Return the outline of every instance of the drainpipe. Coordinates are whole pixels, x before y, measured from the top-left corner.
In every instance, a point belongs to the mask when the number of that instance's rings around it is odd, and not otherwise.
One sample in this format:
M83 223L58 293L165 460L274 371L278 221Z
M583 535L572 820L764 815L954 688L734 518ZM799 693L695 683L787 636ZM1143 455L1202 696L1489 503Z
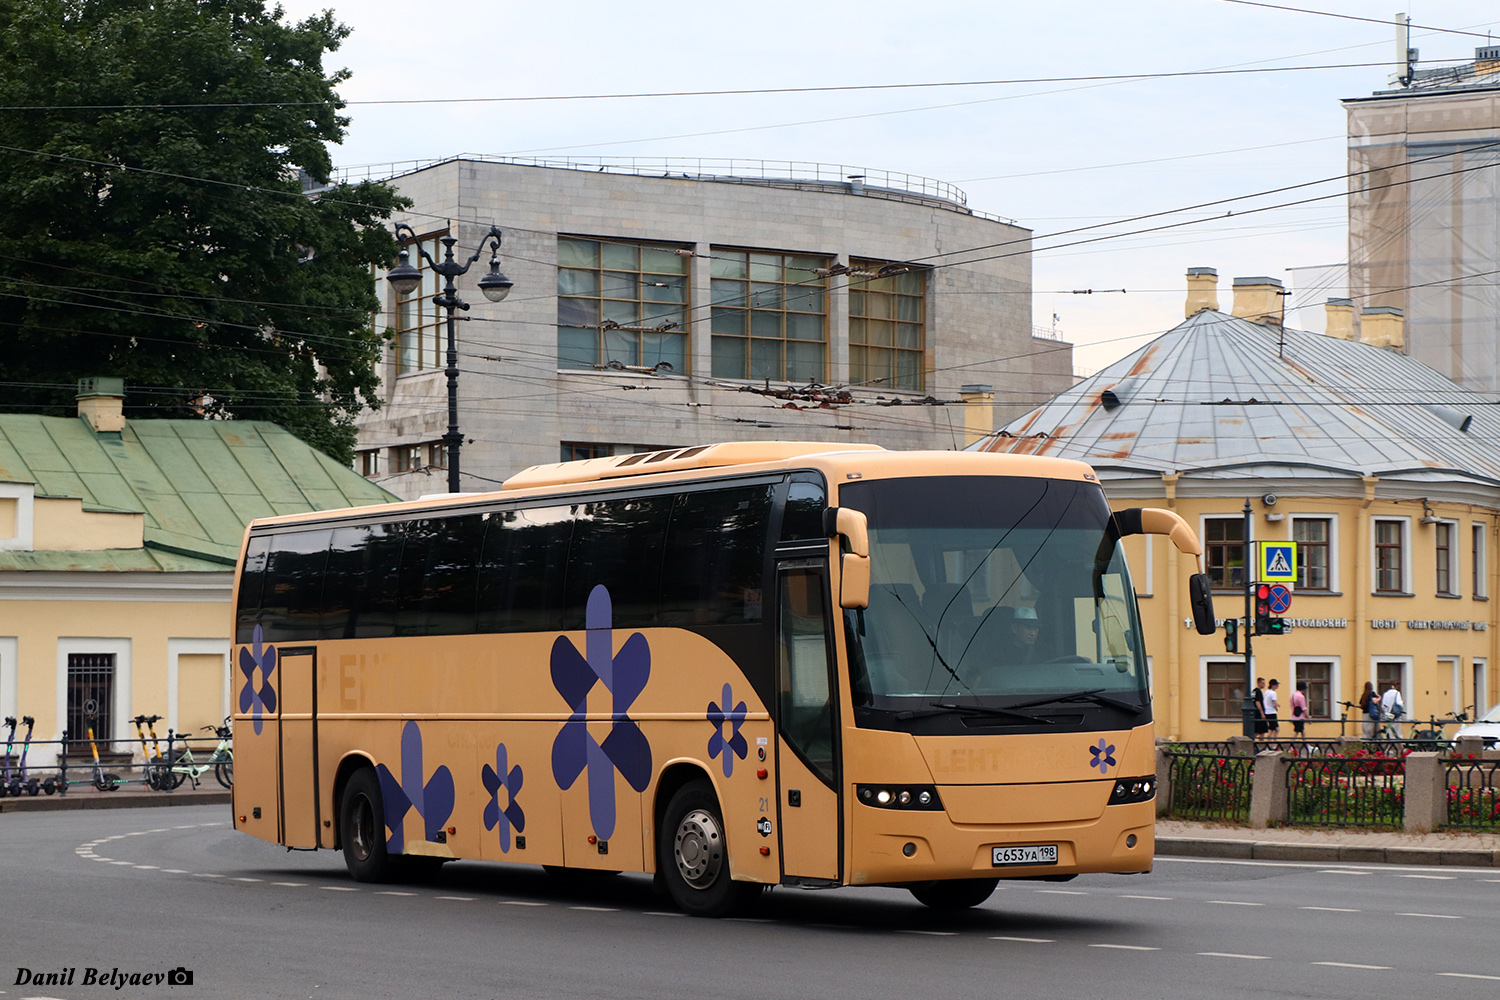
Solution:
M1181 677L1181 631L1180 624L1182 603L1180 589L1182 584L1178 572L1178 553L1175 545L1165 542L1166 560L1164 588L1168 604L1167 624L1168 682L1168 738L1175 740L1182 735ZM1180 474L1175 472L1162 474L1167 507L1173 510L1176 506L1176 491ZM1156 536L1146 535L1146 545L1157 545Z
M1345 701L1354 701L1363 688L1363 679L1374 679L1370 672L1368 648L1368 602L1370 594L1369 574L1360 575L1357 568L1368 560L1371 549L1370 509L1374 500L1378 476L1363 476L1364 494L1358 518L1357 545L1352 563L1355 568L1354 593L1354 670L1350 671L1351 677L1345 680Z

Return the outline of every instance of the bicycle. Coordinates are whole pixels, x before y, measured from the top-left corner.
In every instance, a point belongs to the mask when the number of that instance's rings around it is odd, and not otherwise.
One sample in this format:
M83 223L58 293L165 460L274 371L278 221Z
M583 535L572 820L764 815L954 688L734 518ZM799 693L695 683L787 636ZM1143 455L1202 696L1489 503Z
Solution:
M1444 727L1448 725L1462 725L1469 721L1465 712L1457 712L1441 719L1431 715L1427 721L1428 729L1413 729L1411 738L1416 741L1427 743L1431 743L1436 747L1440 745L1446 747L1448 743L1444 734ZM1414 727L1421 720L1413 720Z
M165 775L158 780L168 786L162 790L176 789L186 780L191 779L194 789L198 787L200 777L210 770L214 771L215 777L224 788L233 788L232 731L227 716L222 726L205 726L201 728L218 736L220 741L212 754L203 763L198 763L193 755L191 747L185 744L183 750L173 755ZM173 732L169 728L168 741L169 749L174 740Z

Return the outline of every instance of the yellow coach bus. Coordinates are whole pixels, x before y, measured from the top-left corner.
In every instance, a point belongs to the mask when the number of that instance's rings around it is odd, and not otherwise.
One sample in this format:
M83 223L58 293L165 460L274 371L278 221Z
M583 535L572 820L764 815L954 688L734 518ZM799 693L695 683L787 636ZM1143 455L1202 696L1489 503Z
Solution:
M721 915L767 886L898 886L935 908L976 906L1002 878L1068 878L1083 872L1146 872L1152 867L1155 793L1151 701L1134 593L1118 538L1141 531L1168 534L1183 552L1200 554L1195 533L1167 510L1110 512L1093 471L1076 461L977 453L891 452L869 446L750 441L532 467L491 493L257 520L247 529L236 587L235 828L286 847L341 849L354 879L378 882L453 859L536 863L556 869L654 872L687 913ZM1212 628L1206 598L1194 610Z

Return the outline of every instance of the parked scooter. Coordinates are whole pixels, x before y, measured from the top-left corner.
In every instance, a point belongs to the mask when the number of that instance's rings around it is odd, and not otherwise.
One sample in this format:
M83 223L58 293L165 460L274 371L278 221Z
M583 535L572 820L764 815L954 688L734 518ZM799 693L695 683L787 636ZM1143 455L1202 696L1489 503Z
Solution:
M10 785L10 795L19 796L23 791L34 798L43 788L49 796L56 791L55 779L49 777L44 783L34 776L29 776L27 761L35 723L34 717L23 716L21 721L27 728L19 763L19 777Z
M6 717L2 722L9 729L4 757L4 774L3 781L0 781L0 798L8 794L17 796L20 794L19 789L12 791L11 757L15 732L17 727L17 721L15 717Z
M162 718L156 715L150 716L138 715L132 719L146 760L142 764L143 782L150 790L169 791L172 787L171 763L162 754L158 738L154 731L154 722ZM142 731L143 724L148 728L151 746L148 756L146 747L147 734Z
M96 713L85 710L89 722L87 730L93 758L93 784L101 791L114 791L120 787L121 779L118 775L104 772L98 750L92 723Z

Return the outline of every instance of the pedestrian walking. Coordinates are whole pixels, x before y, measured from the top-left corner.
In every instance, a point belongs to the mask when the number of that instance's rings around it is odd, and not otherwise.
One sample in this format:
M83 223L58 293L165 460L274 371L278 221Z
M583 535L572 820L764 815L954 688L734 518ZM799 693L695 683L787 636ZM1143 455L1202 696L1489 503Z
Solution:
M1259 676L1256 680L1256 685L1252 693L1252 699L1254 706L1254 734L1257 739L1264 738L1267 731L1264 703L1265 685L1265 679Z
M1279 725L1278 714L1279 710L1278 695L1279 679L1271 678L1263 697L1268 738L1274 739L1279 738Z
M1398 741L1403 738L1400 720L1405 711L1404 702L1396 682L1392 681L1388 685L1380 700L1380 711L1382 721Z
M1363 717L1363 737L1368 740L1372 740L1376 738L1380 714L1380 700L1371 681L1366 681L1358 705Z
M1308 713L1308 705L1306 693L1308 686L1306 681L1299 680L1296 684L1296 688L1290 698L1292 722L1294 733L1297 737L1305 738L1305 725Z

